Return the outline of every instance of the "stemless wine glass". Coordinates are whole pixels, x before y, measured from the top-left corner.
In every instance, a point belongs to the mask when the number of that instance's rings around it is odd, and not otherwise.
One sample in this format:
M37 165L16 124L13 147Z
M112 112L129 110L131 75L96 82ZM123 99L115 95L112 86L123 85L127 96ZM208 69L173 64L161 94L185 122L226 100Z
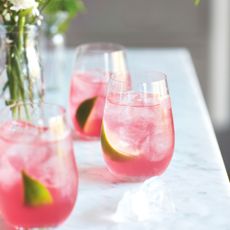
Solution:
M71 117L77 136L83 139L97 139L100 137L101 125L104 107L107 83L111 74L118 74L123 77L129 78L126 61L125 49L121 45L109 43L91 43L77 47L77 54L71 84L70 96L69 100Z
M0 206L1 214L5 221L18 229L51 228L59 225L68 217L74 206L76 200L78 187L78 174L73 151L73 143L71 137L71 132L66 120L65 110L61 107L55 105L30 103L18 103L0 110L0 147L1 151L0 156Z
M140 74L137 78L133 79L131 87L126 87L128 83L116 79L116 77L112 77L109 81L102 126L101 141L105 161L109 170L114 174L125 179L140 180L153 176L162 174L166 169L172 157L174 146L174 130L172 112L170 98L167 85L166 75L162 73L154 72Z

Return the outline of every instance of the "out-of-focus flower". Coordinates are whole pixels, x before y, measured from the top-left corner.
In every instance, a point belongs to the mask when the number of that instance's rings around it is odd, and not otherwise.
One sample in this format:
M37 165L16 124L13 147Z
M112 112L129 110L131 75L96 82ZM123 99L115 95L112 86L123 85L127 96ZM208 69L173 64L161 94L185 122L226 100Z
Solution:
M16 11L28 9L33 8L37 8L38 4L35 0L9 0L9 1L13 6L12 5L10 9L14 11Z

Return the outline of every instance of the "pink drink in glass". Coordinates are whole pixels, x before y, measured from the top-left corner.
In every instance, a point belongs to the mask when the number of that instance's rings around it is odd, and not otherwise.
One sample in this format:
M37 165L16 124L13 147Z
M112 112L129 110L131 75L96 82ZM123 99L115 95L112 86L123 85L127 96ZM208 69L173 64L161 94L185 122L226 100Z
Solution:
M104 152L104 157L109 169L113 174L124 177L141 178L147 178L153 176L162 174L167 167L172 157L174 146L174 131L171 105L169 96L159 97L157 95L136 93L130 93L122 99L120 94L111 94L107 97L104 114L102 136L102 148Z
M70 111L72 120L75 130L77 134L80 138L87 139L88 137L93 138L99 138L100 134L104 107L105 101L106 90L108 77L105 73L94 71L96 72L75 72L72 78L70 94ZM89 112L83 126L82 124L81 126L78 121L77 114L78 108L83 105ZM91 109L85 102L88 101L93 101L93 105ZM82 104L85 103L86 105Z
M56 138L51 138L47 128L43 127L37 127L23 121L8 121L0 125L1 132L0 135L0 147L1 151L0 156L0 208L3 218L10 224L16 227L29 228L38 228L53 227L58 225L64 221L69 215L73 208L77 197L78 179L78 175L73 153L72 142L70 131L66 132L62 137ZM24 190L22 174L23 172L43 184L52 196L52 202L47 204L31 206L25 203L24 196Z

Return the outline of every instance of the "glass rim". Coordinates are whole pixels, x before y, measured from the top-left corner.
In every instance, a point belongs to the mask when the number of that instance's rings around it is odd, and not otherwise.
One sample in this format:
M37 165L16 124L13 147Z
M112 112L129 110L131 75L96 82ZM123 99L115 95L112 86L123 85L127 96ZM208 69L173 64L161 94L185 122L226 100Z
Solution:
M11 105L5 106L4 108L0 109L0 116L1 114L4 119L4 113L6 113L6 116L9 115L10 110L16 106L35 105L36 105L35 110L37 109L37 108L42 110L42 106L39 106L42 104L48 107L52 112L55 111L53 115L50 116L49 120L53 118L60 118L64 121L66 122L66 110L63 106L55 104L43 102L42 103L36 102L23 102L19 101L21 102L16 102ZM56 137L53 139L48 139L40 140L42 144L43 143L53 143L57 141L57 140L61 140L67 136L67 135L71 135L71 131L69 127L68 126L64 126L69 128L65 129L65 132L62 137ZM6 120L2 121L0 121L0 124L4 124L6 122L22 122L27 121L26 119L16 118L16 119L13 117L7 117ZM36 125L39 130L39 135L36 135L36 138L44 133L43 131L47 131L47 130L45 130L39 129L43 127L41 126L39 125L40 124ZM3 138L8 141L12 141L10 138L3 133L1 133L0 136L0 138ZM24 144L29 145L34 145L34 143L26 140ZM15 140L12 142L19 143L22 141L20 140ZM50 130L50 126L48 126L48 130L49 132ZM56 112L54 109L53 110L54 106L57 110ZM32 123L31 123L32 125L34 124Z
M138 74L139 76L140 74L139 72L143 73L140 75L148 75L152 74L156 76L156 75L161 76L160 79L153 80L152 82L160 82L162 81L167 82L167 75L163 72L157 70L153 70L149 71L138 71L133 74L136 75ZM116 76L119 76L124 73L112 73L110 77L110 78L108 79L113 81L122 83L126 81L124 80L120 80L120 78L116 78ZM143 80L144 82L144 79Z
M85 43L81 44L76 47L76 51L79 52L86 50L92 53L96 53L103 50L107 53L111 53L121 51L125 52L124 51L126 50L125 46L122 45L118 43L108 42L94 42L90 43Z
M18 106L31 105L35 105L39 107L37 108L41 109L42 104L43 105L58 109L60 111L59 115L61 115L65 116L66 114L66 109L61 105L56 104L52 103L45 102L33 101L35 102L25 101L18 101L16 102L15 102L0 109L0 116L5 111L9 109L14 108Z
M165 96L169 96L169 91L167 79L167 75L164 73L159 71L154 70L150 71L138 71L134 74L139 78L134 78L134 81L129 83L124 79L126 78L120 78L116 76L116 74L110 77L108 85L108 88L107 95L109 95L109 92L113 92L119 91L120 96L121 95L127 95L127 93L131 94L133 93L156 94L161 97L161 98Z

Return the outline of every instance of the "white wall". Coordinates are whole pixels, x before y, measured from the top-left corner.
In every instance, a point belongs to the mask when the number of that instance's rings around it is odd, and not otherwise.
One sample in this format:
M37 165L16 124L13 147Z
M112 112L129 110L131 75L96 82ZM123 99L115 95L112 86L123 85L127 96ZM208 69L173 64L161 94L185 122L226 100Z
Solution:
M197 68L203 90L206 98L207 94L207 80L208 75L207 71L208 35L209 25L208 27L209 0L203 0L202 4L198 7L193 6L193 0L85 0L87 7L87 12L77 17L72 25L68 35L68 45L75 46L80 43L96 41L108 41L121 43L127 46L152 47L175 46L181 46L189 48L192 53L193 59Z
M210 23L211 24L210 31L210 41L209 72L210 79L209 84L209 90L208 99L210 110L216 129L220 130L225 129L229 126L230 120L230 1L228 0L211 0Z

